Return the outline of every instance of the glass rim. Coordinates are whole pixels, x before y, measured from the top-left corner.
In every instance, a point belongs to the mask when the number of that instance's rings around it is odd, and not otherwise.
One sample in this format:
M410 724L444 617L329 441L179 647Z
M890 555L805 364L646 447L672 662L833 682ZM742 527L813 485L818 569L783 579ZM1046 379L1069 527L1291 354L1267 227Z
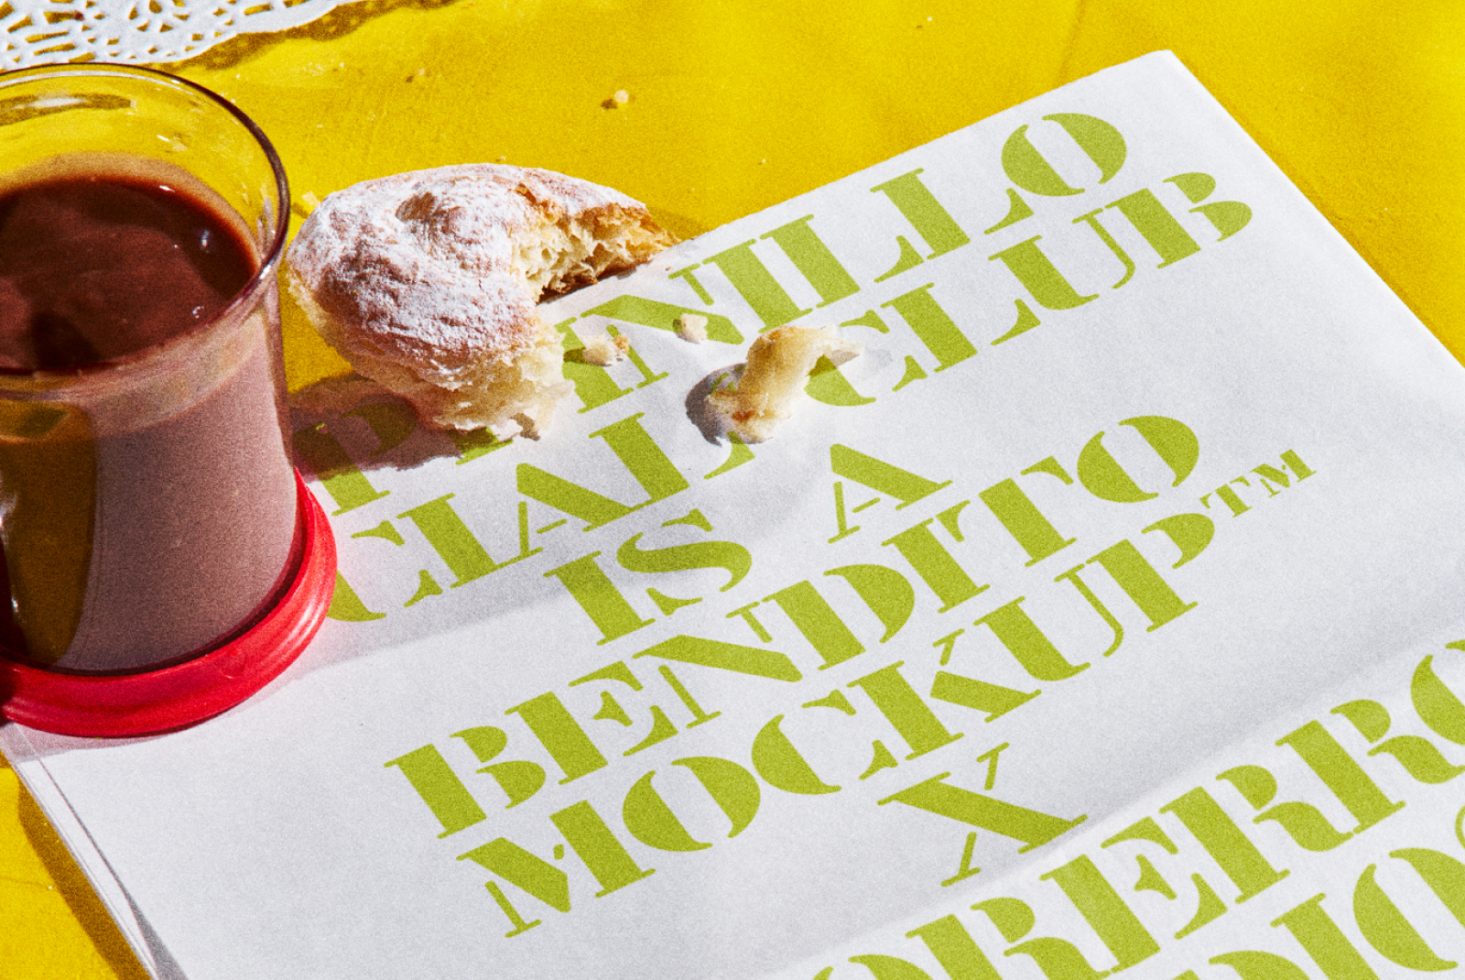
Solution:
M259 292L274 280L288 235L291 205L286 170L272 142L255 121L233 102L201 84L160 69L109 62L87 62L43 65L0 71L0 95L13 86L46 78L87 77L133 78L150 84L180 89L200 97L224 111L248 133L262 152L271 170L277 201L273 232L260 258L259 267L224 306L206 321L154 344L121 356L63 371L0 366L0 379L12 382L31 380L41 383L42 389L52 389L68 381L106 374L145 364L180 345L213 332L215 326L237 318Z

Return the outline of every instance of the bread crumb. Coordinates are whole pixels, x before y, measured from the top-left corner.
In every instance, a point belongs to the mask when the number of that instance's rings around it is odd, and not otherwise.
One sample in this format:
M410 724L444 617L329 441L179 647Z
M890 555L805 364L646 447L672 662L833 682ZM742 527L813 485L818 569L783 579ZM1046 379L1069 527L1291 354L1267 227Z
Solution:
M617 89L610 97L601 103L602 107L608 109L615 109L625 105L629 102L631 97L629 92L625 89Z
M684 313L677 316L674 322L674 329L678 337L691 343L703 343L708 339L707 326L708 318L700 314L692 313Z
M290 203L290 211L303 219L308 218L313 211L320 206L320 200L313 192L307 191L299 195L298 199Z
M625 358L630 346L629 338L624 335L614 335L604 333L593 337L583 345L582 356L583 362L603 367L619 362Z
M780 421L790 416L812 370L822 356L836 365L846 362L861 353L860 346L842 338L833 330L788 325L777 328L758 337L749 347L746 365L735 387L719 387L708 395L708 405L729 431L748 443L767 441Z

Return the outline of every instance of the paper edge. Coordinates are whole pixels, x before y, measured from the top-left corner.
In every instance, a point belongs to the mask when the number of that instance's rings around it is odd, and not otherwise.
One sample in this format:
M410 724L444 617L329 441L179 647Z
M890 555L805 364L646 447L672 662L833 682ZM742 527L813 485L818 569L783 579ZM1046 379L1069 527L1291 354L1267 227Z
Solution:
M1176 72L1177 78L1207 100L1231 129L1232 134L1254 149L1283 179L1289 188L1347 249L1347 258L1365 272L1371 288L1378 289L1412 321L1411 329L1420 330L1433 344L1435 357L1443 356L1457 371L1465 371L1465 365L1424 320L1393 284L1389 282L1364 253L1349 238L1322 207L1311 197L1304 185L1263 146L1224 102L1171 50L1163 49L1132 59L1128 64L1159 56L1167 56L1160 60Z
M8 721L0 729L0 754L4 754L20 782L57 834L128 944L141 965L154 980L170 980L184 976L180 969L171 974L162 974L155 950L146 938L141 913L132 901L126 890L46 766L44 759L31 743L24 727Z

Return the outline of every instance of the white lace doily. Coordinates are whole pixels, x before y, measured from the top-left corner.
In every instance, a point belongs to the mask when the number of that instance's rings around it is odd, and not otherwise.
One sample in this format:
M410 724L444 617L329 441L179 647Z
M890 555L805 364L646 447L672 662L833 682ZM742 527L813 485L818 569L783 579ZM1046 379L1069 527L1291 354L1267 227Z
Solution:
M311 21L352 0L0 0L0 37L5 38L0 68L8 69L41 64L87 60L135 63L177 62L194 56L223 41L241 34L277 31Z

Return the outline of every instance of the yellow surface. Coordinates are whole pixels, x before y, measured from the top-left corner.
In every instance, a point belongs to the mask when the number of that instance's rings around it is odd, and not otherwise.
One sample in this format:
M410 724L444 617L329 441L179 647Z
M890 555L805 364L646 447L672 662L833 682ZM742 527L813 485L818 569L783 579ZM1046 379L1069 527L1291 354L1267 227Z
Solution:
M956 0L904 3L553 0L459 0L450 3L367 0L289 34L235 41L177 70L234 100L273 136L289 171L297 200L387 172L459 162L503 160L558 169L623 189L643 200L684 238L826 182L1092 71L1162 47L1176 52L1458 357L1465 349L1465 4L1435 0L1396 5L1364 0L1282 3L1275 0L1109 0L1028 2ZM0 977L33 980L144 976L94 896L8 768L0 764ZM288 308L285 349L292 389L344 367ZM620 88L631 94L623 107L601 107Z

